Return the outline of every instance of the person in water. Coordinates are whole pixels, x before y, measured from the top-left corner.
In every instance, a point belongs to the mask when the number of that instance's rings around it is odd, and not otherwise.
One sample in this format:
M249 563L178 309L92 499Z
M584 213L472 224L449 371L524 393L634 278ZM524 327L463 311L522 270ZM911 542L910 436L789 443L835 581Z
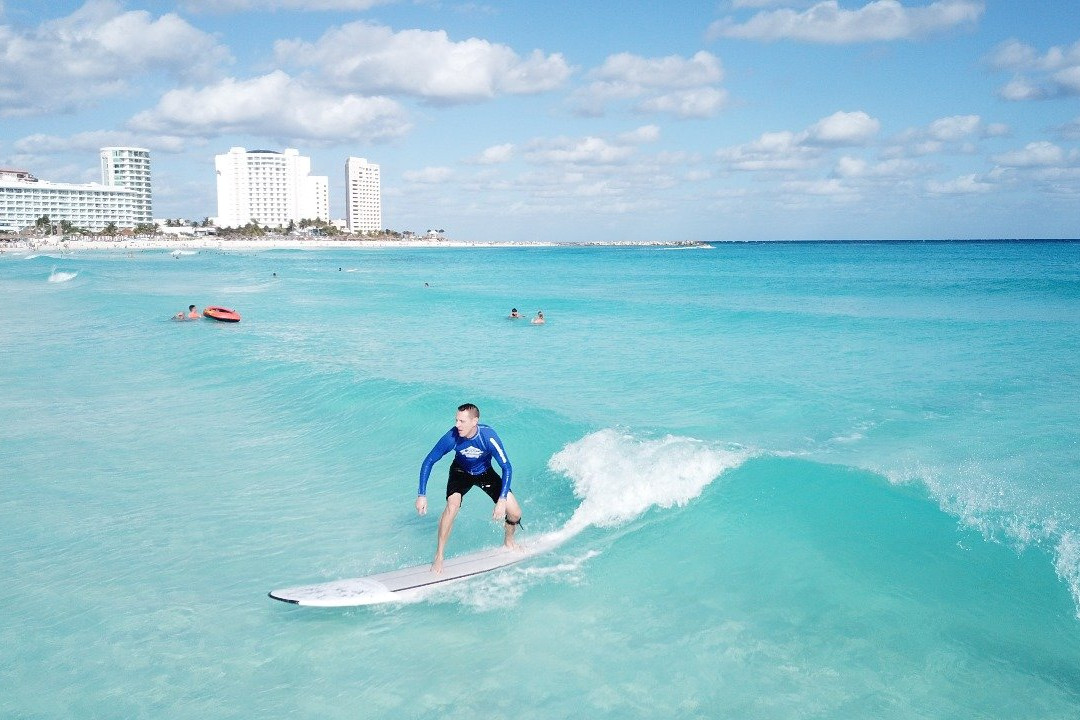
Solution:
M427 513L427 485L432 466L448 453L454 450L454 458L450 467L446 490L446 505L438 523L437 549L431 568L436 574L442 571L445 548L464 496L471 488L478 487L488 495L495 504L492 516L495 521L504 520L504 547L515 548L514 535L522 516L520 507L511 490L512 468L501 440L493 428L479 423L479 409L473 404L467 403L458 407L454 426L441 437L424 459L420 471L418 493L415 504L419 516ZM503 471L501 477L491 466L493 457Z
M176 320L199 319L199 315L197 312L195 305L189 305L188 312L186 316L184 312L178 313L175 317Z
M508 317L511 318L517 319L522 317L517 309L518 308L512 308L512 309Z
M536 317L531 320L532 324L545 324L545 319L542 310L538 311L538 312Z

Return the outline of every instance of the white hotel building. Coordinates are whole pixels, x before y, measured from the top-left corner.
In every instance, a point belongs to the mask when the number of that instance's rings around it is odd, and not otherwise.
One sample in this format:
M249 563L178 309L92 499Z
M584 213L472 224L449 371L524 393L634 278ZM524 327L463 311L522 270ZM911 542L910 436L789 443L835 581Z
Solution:
M272 227L285 227L291 222L320 219L329 223L329 197L327 176L311 176L311 159L290 148L282 152L266 150L247 150L241 147L233 147L225 154L215 156L218 208L216 223L219 227L241 227L253 221L260 225Z
M15 231L35 225L39 218L47 217L52 224L67 220L76 227L94 231L104 230L111 222L119 228L130 228L141 223L152 223L152 195L149 151L143 148L111 147L101 149L102 183L78 184L41 181L25 170L0 169L0 230Z
M133 222L149 224L153 222L150 161L149 150L130 147L107 147L100 150L102 184L107 186L128 188L136 192Z
M369 163L365 158L349 157L346 162L346 225L349 233L370 232L378 232L382 230L380 165Z

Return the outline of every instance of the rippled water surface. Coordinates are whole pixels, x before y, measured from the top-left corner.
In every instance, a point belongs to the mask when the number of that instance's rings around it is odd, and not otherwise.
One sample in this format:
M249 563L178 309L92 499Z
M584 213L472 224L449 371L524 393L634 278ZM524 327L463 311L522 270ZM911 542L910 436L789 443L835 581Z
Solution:
M1080 715L1080 439L1080 243L720 244L712 249L613 248L405 249L392 250L0 255L0 423L0 541L5 549L8 601L0 627L0 717L403 717L1074 718ZM418 518L413 507L419 463L464 401L475 402L506 443L525 515L523 541L557 532L563 544L528 562L430 594L419 602L348 610L299 609L266 598L271 588L356 576L428 561L433 551L437 512ZM486 497L470 493L453 532L452 554L499 543ZM171 319L191 303L235 308L240 324ZM432 504L437 508L446 459L433 474ZM543 309L545 326L527 320Z

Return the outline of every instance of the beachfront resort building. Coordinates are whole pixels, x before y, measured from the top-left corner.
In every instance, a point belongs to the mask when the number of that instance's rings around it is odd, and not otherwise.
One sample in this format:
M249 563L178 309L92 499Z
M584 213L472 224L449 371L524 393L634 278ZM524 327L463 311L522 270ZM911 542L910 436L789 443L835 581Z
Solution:
M152 222L152 198L149 151L141 148L117 148L101 149L102 183L77 184L42 181L24 169L0 169L0 231L15 231L34 226L44 217L54 224L66 221L74 227L99 232L112 224L119 228L132 228L139 224Z
M102 184L107 186L128 188L137 192L134 213L135 224L153 223L150 155L148 149L131 147L107 147L100 150Z
M328 181L327 176L311 176L311 159L300 155L298 150L289 148L282 152L267 150L247 150L241 147L233 147L227 153L215 156L217 181L218 214L216 221L217 227L241 227L251 222L270 227L285 227L290 223L307 219L329 221L329 204Z
M349 233L372 232L380 232L382 227L380 165L369 163L365 158L349 157L346 162L346 226Z

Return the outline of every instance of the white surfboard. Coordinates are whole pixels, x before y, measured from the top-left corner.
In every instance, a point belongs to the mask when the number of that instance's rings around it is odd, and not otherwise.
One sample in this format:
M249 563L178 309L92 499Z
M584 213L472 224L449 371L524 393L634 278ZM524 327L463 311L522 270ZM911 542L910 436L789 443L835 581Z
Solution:
M316 607L349 607L407 600L425 589L447 583L458 581L515 564L535 555L550 546L544 543L533 543L510 551L503 547L483 550L450 558L444 561L442 572L437 574L430 571L430 563L363 577L274 590L269 593L270 598L293 604Z

